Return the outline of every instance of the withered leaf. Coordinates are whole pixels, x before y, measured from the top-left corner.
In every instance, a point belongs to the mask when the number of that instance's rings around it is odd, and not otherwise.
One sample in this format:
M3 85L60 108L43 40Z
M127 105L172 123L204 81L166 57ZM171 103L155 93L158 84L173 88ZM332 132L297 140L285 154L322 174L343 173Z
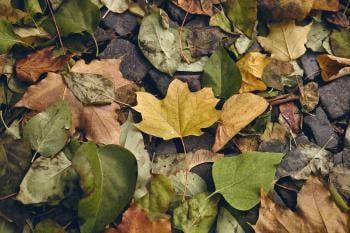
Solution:
M15 64L16 73L16 77L23 81L28 82L36 82L39 78L41 74L48 72L55 72L63 68L66 63L72 56L67 54L66 55L54 56L53 52L55 47L51 45L51 47L44 48L28 55L28 56L22 59L18 60Z
M293 132L298 133L300 130L300 120L301 122L300 112L296 105L292 102L288 102L288 103L281 104L279 107L281 115L287 122L289 126Z
M339 0L314 0L313 4L312 9L316 10L331 11L338 11L339 7Z
M261 198L261 206L259 212L259 218L257 224L252 226L256 233L274 233L307 232L328 233L333 232L344 233L349 232L350 226L349 215L346 213L342 213L333 201L329 190L315 177L309 177L307 181L302 188L298 195L298 208L296 212L293 212L289 209L284 208L274 203L263 191Z
M350 59L346 58L337 57L332 55L324 54L323 54L319 56L318 55L317 60L321 69L321 71L322 79L327 82L344 76L350 74Z
M172 2L183 9L183 10L192 14L201 14L210 16L213 15L213 4L218 4L222 1L220 0L208 0L204 1L200 0L190 0L192 1L186 0L172 0Z
M317 105L319 101L319 99L318 84L315 82L310 82L305 85L301 87L300 88L301 95L299 100L303 108L304 109L308 112L311 112Z

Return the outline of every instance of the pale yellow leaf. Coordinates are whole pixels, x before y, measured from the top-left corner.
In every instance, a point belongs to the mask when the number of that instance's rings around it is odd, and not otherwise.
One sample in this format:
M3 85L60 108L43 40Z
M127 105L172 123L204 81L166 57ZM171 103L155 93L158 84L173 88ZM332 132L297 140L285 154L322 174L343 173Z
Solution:
M219 150L232 138L242 129L252 122L253 120L264 112L268 106L267 102L264 98L254 94L250 93L243 93L241 94L234 95L227 100L224 105L221 114L220 119L220 123L217 129L216 133L215 142L212 149L215 152Z
M292 21L279 23L269 24L270 33L267 37L263 37L259 36L257 39L263 48L271 53L271 57L278 60L283 61L289 61L297 59L305 53L306 49L304 45L307 41L307 36L311 28L312 23L305 26L297 26L294 21Z
M175 79L169 86L167 95L163 100L159 100L151 94L144 92L137 92L137 101L138 105L134 107L135 110L141 113L143 120L135 126L142 131L154 136L160 137L166 140L174 138L180 138L191 135L199 136L203 134L200 128L205 128L210 126L218 120L220 112L214 108L219 100L214 97L213 92L211 88L204 88L196 92L190 92L187 84L177 79Z

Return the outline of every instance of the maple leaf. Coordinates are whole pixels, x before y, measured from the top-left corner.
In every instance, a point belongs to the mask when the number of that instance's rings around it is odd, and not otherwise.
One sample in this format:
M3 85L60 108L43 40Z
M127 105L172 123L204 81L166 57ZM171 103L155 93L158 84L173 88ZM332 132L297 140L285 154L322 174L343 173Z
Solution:
M117 232L122 233L137 233L141 232L154 233L171 233L171 226L170 222L168 218L162 218L155 220L153 220L149 217L147 212L143 209L136 206L136 204L132 204L124 213L122 218L122 222L116 228Z
M315 177L310 176L304 185L298 195L298 209L294 213L290 209L284 208L276 204L263 192L261 195L261 206L259 212L259 218L256 224L252 226L256 233L273 233L277 232L281 233L298 232L313 232L322 233L337 232L342 233L349 232L350 226L349 215L341 212L341 211L333 201L329 190Z
M23 81L28 82L36 82L39 78L41 74L48 72L54 72L59 70L63 68L66 63L71 57L71 55L66 55L54 56L53 53L55 46L44 48L35 52L30 54L24 58L19 60L15 63L16 77Z
M199 0L190 0L192 1L186 0L172 0L173 3L178 6L182 8L183 10L192 14L201 14L210 16L213 15L213 4L220 4L221 2L221 0L209 0L205 1Z
M268 58L264 55L258 52L251 52L247 54L237 62L237 66L239 69L241 73L242 77L242 82L241 87L239 91L241 93L245 92L249 92L258 90L262 91L267 89L265 88L267 88L265 84L261 79L263 74L264 69L269 63L270 62Z
M216 133L215 142L212 149L215 152L219 150L233 137L242 129L245 127L257 117L265 111L268 106L267 102L264 98L254 94L250 93L241 93L243 94L234 95L227 100L224 105L221 114L220 119L220 123L217 129Z
M307 35L311 28L311 23L305 26L297 26L294 21L290 21L281 23L269 24L270 33L267 37L263 37L259 36L257 39L263 48L271 53L271 58L273 58L282 61L289 61L297 59L305 53L306 49L304 45L307 41Z
M216 110L215 107L218 101L214 96L211 88L204 88L197 92L190 92L187 84L177 79L175 79L169 86L166 97L162 100L159 100L151 94L144 92L137 92L137 99L138 105L134 107L135 110L141 113L143 120L135 126L142 131L154 136L160 137L166 140L174 138L180 138L191 135L199 136L203 134L200 128L205 128L210 126L218 120L220 111Z
M327 82L327 81L331 81L338 78L343 77L346 75L350 74L350 59L338 57L326 54L323 54L319 56L318 55L317 60L321 69L321 71L322 79Z

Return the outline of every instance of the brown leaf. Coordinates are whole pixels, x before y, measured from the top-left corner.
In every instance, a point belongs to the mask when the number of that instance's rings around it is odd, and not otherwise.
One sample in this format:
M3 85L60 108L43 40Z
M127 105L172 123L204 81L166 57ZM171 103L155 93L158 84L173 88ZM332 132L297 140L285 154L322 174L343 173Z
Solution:
M213 4L218 4L222 1L220 0L208 0L204 1L200 0L172 0L173 3L178 6L182 8L183 10L192 14L202 14L210 16L213 15Z
M318 88L318 84L314 82L310 82L305 85L301 87L300 88L301 95L299 100L304 110L305 109L307 112L311 112L317 105L319 101L319 95Z
M93 141L97 143L110 144L119 144L120 130L120 125L118 121L117 115L117 111L120 109L119 105L113 102L112 104L108 105L97 106L89 105L84 107L82 118L84 132L86 138Z
M72 67L71 72L76 73L81 73L98 74L103 76L106 78L110 79L113 83L115 87L116 91L119 88L133 83L133 82L126 79L125 79L120 71L120 64L122 60L121 58L117 59L110 59L94 60L90 63L86 64L84 60L80 60Z
M335 12L339 10L339 0L315 0L313 3L312 9L316 10L331 11L335 11Z
M15 65L16 77L23 81L28 82L36 82L39 78L41 74L48 72L55 72L63 68L66 63L72 56L67 54L66 55L54 56L53 52L55 47L51 45L51 47L44 48L35 52L30 54L24 58L17 61Z
M256 136L247 136L241 137L239 135L235 141L235 143L239 149L241 153L256 151L258 150L259 144L259 143Z
M224 155L222 154L214 153L214 152L202 149L198 150L197 150L191 158L188 164L188 168L184 170L190 170L195 167L201 164L206 163L214 162L224 157Z
M221 113L219 126L217 127L215 142L212 149L215 152L219 150L233 137L242 129L252 122L253 120L264 112L268 106L267 101L263 98L259 96L255 95L251 93L241 93L243 94L234 95L227 100L224 105Z
M281 115L287 122L289 126L293 132L298 133L300 130L300 120L301 122L300 112L296 105L292 102L289 102L279 105L279 107Z
M161 218L156 220L152 220L148 215L146 211L138 207L133 203L124 213L122 218L122 222L117 226L117 232L122 233L142 233L140 232L149 233L171 233L171 224L169 218Z
M333 56L331 55L324 54L317 57L317 60L321 69L322 79L327 82L344 76L350 74L350 59Z
M298 195L298 208L296 212L293 212L289 209L284 208L276 204L263 192L261 195L261 206L259 212L259 218L256 224L252 226L256 233L289 233L293 232L324 233L345 233L350 231L350 226L349 215L341 212L341 211L333 201L329 190L315 177L309 177L309 178L302 188Z

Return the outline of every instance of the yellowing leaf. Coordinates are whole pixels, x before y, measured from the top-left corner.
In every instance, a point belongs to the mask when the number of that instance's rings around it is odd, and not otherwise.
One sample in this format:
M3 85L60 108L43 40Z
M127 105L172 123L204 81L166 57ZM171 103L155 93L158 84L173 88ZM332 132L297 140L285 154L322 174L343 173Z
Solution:
M249 92L258 90L262 91L267 89L265 88L267 88L265 84L262 80L260 80L262 77L264 68L268 65L270 61L269 60L266 56L258 52L251 52L247 54L237 62L237 66L239 69L241 73L242 77L242 82L241 87L239 91L241 93L245 92Z
M297 59L305 53L306 49L304 45L307 41L307 35L311 28L311 23L305 26L297 26L294 21L290 21L281 23L269 24L270 34L266 37L257 37L258 41L264 49L270 52L272 58L282 61L289 61Z
M293 212L289 209L281 207L276 204L262 192L261 205L259 212L259 218L257 223L253 227L256 233L277 233L303 232L332 233L330 232L345 233L350 231L350 219L348 214L340 212L341 211L332 200L329 190L315 177L310 177L304 185L298 195L298 208L296 212Z
M215 107L218 101L214 96L211 88L204 88L197 92L191 93L186 83L176 79L169 85L166 97L162 100L159 100L151 94L144 92L137 92L137 99L138 105L133 108L142 114L143 121L134 125L142 131L154 136L160 137L166 140L174 138L180 138L191 135L199 136L203 134L200 128L205 128L210 126L218 120L220 113Z
M246 126L265 111L268 106L267 101L263 98L257 95L250 93L241 93L243 94L234 95L227 100L224 105L221 114L220 119L220 123L217 129L216 133L215 142L212 149L215 152L219 150L233 137L242 129Z

